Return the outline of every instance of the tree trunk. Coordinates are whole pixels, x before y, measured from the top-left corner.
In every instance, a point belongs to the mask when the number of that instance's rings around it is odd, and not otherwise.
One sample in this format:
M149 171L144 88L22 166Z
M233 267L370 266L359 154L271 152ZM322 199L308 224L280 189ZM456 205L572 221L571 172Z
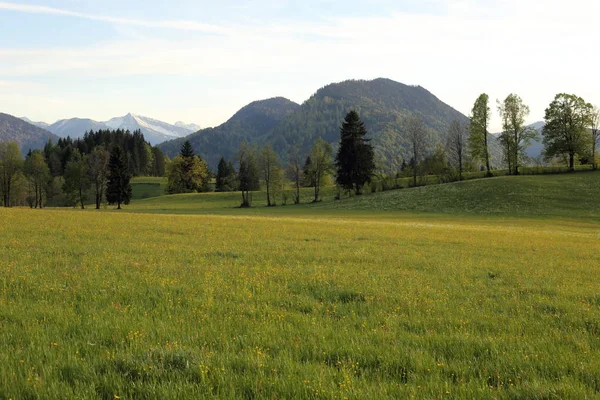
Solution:
M296 180L296 199L295 204L299 204L300 202L300 185L299 174L298 172L298 177Z
M82 210L85 209L83 198L82 189L80 186L79 190L79 194L81 207Z
M574 168L574 152L570 152L569 155L569 169L572 173L575 169Z
M462 181L462 173L463 169L462 164L462 154L459 154L459 180Z
M267 180L266 182L267 200L267 204L269 208L271 206L270 193L270 187L269 180Z

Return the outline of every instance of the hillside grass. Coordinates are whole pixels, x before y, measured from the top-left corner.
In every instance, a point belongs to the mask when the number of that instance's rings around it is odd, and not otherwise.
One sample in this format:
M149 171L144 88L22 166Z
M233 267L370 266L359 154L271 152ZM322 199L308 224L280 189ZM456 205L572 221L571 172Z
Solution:
M240 193L208 193L177 195L134 201L126 210L130 212L192 214L323 216L343 216L349 213L353 215L392 214L432 214L435 219L443 215L454 217L486 216L496 218L573 218L600 222L600 171L569 174L522 176L507 176L403 189L351 197L344 196L341 200L334 200L336 192L334 187L326 187L322 189L323 202L312 204L313 195L312 189L301 189L301 205L291 205L292 191L288 191L288 205L269 208L265 207L266 199L264 192L253 193L253 208L248 210L238 209L242 199Z
M163 177L136 177L131 179L132 193L132 201L150 198L162 196L166 195L167 179Z

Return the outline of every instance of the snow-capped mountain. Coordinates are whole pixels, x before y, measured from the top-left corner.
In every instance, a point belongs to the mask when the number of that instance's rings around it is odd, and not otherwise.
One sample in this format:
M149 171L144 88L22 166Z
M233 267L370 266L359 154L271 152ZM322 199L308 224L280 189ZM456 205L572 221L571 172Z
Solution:
M144 135L145 139L153 145L156 145L165 141L186 136L199 130L199 126L192 124L186 124L180 121L174 125L165 122L150 118L129 113L122 117L113 118L108 121L101 122L88 119L75 118L60 120L51 125L41 122L32 122L24 117L20 119L45 129L61 137L81 138L87 131L96 131L104 129L119 129L128 130L132 132L139 129Z
M153 144L158 144L168 140L180 137L185 137L194 131L166 123L158 120L129 113L126 116L114 118L104 123L111 129L122 129L132 131L141 130L146 140Z
M87 132L109 129L105 123L96 121L89 119L71 118L73 119L66 119L60 120L49 126L47 129L58 136L65 138L65 137L78 138L83 136Z
M20 119L28 123L43 129L48 129L49 125L48 123L43 122L39 122L33 121L25 117L21 117Z
M193 132L196 132L202 129L202 128L200 125L192 123L188 124L184 122L180 121L179 121L174 124L174 125L181 128L187 129Z

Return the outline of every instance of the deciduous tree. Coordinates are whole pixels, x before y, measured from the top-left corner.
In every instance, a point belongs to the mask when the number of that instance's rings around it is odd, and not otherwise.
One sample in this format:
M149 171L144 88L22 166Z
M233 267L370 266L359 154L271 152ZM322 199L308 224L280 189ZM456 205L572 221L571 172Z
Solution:
M412 155L413 181L413 185L417 187L417 177L419 174L420 164L424 157L429 145L429 134L421 117L417 115L412 115L405 120L405 127Z
M260 189L259 173L258 171L256 149L244 142L239 149L236 157L239 165L238 174L239 188L242 195L242 202L241 207L245 208L247 207L251 207L252 201L251 192Z
M314 198L313 202L317 202L320 201L320 190L324 183L324 179L326 175L331 173L333 168L332 159L332 147L320 137L313 146L310 157L312 162L309 172L310 178L314 183Z
M7 143L0 143L0 181L4 207L10 207L11 205L12 188L14 180L17 175L23 168L23 158L18 144L14 142L9 142Z
M80 204L81 209L85 209L85 202L87 199L87 192L90 186L87 163L87 157L81 155L81 153L76 149L71 156L71 160L66 165L64 176L63 191L67 197L68 200L74 205L78 203Z
M95 208L99 210L104 196L107 179L108 165L110 154L103 146L97 146L87 158L87 168L88 178L91 184L92 190L94 194L95 202Z
M289 151L288 158L288 163L287 174L289 178L293 182L295 190L294 197L294 204L300 204L300 189L302 181L303 176L302 159L300 152L299 146L292 146Z
M459 173L459 179L462 180L463 176L464 164L466 160L467 145L468 139L468 128L464 124L457 120L453 120L449 127L446 145L446 150L449 162L453 164L457 169Z
M521 98L515 94L511 94L502 102L498 102L498 110L502 120L503 131L500 136L500 141L503 146L504 157L507 162L510 174L519 175L519 167L525 154L525 150L530 146L532 140L537 136L537 132L533 128L525 126L525 119L529 114L530 110L528 106L524 104Z
M569 168L572 172L575 167L575 155L587 155L591 146L591 140L588 132L593 110L593 106L582 98L572 94L561 93L557 95L545 112L545 120L546 124L543 129L543 141L545 148L545 154L547 158L558 156L567 156Z
M31 206L40 209L44 207L44 196L47 192L48 186L51 180L51 174L43 154L41 150L36 150L29 153L25 160L24 167L25 176L26 176L29 182L31 190L33 190L33 196L30 197Z
M279 178L281 174L280 164L277 155L271 146L268 143L262 150L259 157L259 166L265 185L267 201L267 206L275 205L271 198L272 193L272 189L281 183Z
M490 157L488 141L489 134L488 129L489 123L491 116L491 111L489 105L489 96L484 93L479 96L474 105L472 111L470 127L469 148L471 156L474 160L484 163L486 168L487 174L491 175Z

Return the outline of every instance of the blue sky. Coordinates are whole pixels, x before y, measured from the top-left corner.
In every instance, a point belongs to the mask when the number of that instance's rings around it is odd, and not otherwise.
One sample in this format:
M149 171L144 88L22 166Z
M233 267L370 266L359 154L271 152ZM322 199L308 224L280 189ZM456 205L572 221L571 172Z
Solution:
M542 119L544 109L558 92L575 93L600 106L600 86L598 75L600 35L596 28L600 5L587 0L555 1L511 0L339 1L335 0L307 1L262 0L248 1L58 0L0 1L0 111L47 122L78 116L104 120L131 112L173 122L181 120L207 126L219 125L250 101L277 96L287 97L300 103L325 84L352 78L363 79L386 77L408 84L419 84L467 115L477 95L486 91L494 101L516 92L531 106L530 122ZM498 129L499 117L495 117L492 126Z

